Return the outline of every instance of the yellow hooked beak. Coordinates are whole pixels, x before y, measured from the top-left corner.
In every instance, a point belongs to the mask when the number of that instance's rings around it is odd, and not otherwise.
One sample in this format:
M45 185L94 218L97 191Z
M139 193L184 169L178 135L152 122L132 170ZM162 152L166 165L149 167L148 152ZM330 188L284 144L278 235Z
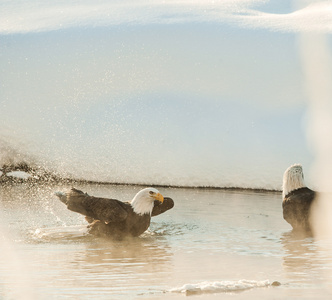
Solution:
M164 200L164 197L159 193L155 194L153 196L154 199L160 201L162 204Z

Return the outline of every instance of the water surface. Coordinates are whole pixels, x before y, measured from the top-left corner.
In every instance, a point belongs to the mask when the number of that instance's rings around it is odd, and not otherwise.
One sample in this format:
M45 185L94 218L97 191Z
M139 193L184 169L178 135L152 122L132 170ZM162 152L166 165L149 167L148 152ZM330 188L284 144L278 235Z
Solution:
M331 296L326 278L332 267L328 252L323 250L312 237L296 236L282 217L280 193L207 189L191 189L159 188L163 194L174 199L176 207L160 216L154 217L148 231L138 238L117 241L89 236L86 230L84 217L68 210L52 193L57 190L65 190L71 186L14 185L2 187L0 194L1 205L2 253L0 264L0 299L90 299L96 297L100 299L182 299L193 294L200 299L257 299L295 299L327 299ZM93 195L130 200L141 187L136 186L76 185L81 189ZM282 284L277 287L270 285L276 280Z

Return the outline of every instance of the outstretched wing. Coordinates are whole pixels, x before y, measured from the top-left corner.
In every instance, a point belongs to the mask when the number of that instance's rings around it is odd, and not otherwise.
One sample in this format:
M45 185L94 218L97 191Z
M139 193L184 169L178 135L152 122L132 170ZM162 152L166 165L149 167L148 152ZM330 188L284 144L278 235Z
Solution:
M68 209L86 216L86 217L101 221L105 223L115 222L119 222L123 221L128 217L127 209L128 204L122 202L114 199L100 198L94 197L82 192L82 191L72 188L66 195L67 198L65 202L61 200L63 202L67 204Z
M154 205L154 207L152 211L151 216L156 216L174 207L174 202L171 198L165 197L163 203L158 202L160 201L155 200Z

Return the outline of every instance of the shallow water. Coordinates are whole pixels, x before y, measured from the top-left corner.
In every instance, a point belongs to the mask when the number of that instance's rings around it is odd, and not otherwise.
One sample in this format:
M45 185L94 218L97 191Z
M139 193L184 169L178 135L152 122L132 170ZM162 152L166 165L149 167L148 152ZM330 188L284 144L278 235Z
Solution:
M182 299L191 295L196 299L254 299L297 299L330 299L328 275L332 268L330 256L312 237L296 236L282 217L280 193L244 191L160 188L161 193L174 199L176 207L160 216L154 217L149 230L140 237L121 241L112 241L87 235L83 216L71 212L52 195L54 191L66 189L70 186L41 186L15 185L0 188L1 220L0 299L91 299L95 297L99 299ZM136 186L76 185L81 189L93 195L130 200L140 188ZM271 286L274 281L281 282L280 286Z

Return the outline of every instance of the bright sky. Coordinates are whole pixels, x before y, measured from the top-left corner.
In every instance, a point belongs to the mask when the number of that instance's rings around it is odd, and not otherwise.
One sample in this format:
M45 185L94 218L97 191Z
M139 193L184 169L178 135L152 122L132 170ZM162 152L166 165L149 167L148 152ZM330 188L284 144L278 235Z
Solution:
M299 32L330 32L332 22L330 1L315 1L296 11L291 1L283 1L283 5L260 1L195 1L86 1L72 2L2 1L0 7L1 94L0 105L3 125L0 129L0 139L37 157L39 161L46 161L59 170L95 180L153 182L171 184L235 185L280 188L283 171L292 163L301 163L308 169L312 159L306 140L306 100L305 79L298 46Z

